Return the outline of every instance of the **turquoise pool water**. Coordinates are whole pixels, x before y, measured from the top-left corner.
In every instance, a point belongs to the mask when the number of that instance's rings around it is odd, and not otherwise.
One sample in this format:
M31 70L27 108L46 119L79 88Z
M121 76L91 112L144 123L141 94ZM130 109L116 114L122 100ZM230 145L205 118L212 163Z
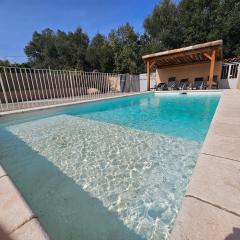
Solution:
M182 198L185 192L200 149L220 98L220 93L206 93L202 94L176 95L165 94L159 95L147 94L73 106L0 118L0 161L35 212L39 217L42 224L52 239L88 239L92 240L99 239L167 239L180 206Z

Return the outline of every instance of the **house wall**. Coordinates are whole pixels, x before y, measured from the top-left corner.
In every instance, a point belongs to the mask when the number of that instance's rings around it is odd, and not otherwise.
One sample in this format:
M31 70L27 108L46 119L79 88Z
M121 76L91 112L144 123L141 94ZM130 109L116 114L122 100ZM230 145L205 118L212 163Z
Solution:
M187 78L192 82L197 77L202 77L205 79L207 79L209 75L210 65L210 61L209 63L191 64L165 68L160 69L156 69L156 83L165 82L167 82L169 77L176 77L177 82L178 81L182 79ZM218 60L215 65L214 71L214 75L218 75L218 79L220 78L221 72L221 68L222 62Z

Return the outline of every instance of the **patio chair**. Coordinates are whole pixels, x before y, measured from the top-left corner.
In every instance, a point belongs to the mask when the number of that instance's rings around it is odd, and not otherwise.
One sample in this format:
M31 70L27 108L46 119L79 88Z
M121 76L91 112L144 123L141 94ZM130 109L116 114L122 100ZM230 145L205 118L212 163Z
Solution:
M193 89L199 90L206 89L207 87L207 83L205 82L203 77L199 77L195 78L192 88Z
M178 88L177 82L176 81L176 77L170 77L169 79L168 77L168 82L166 82L162 89L163 90L177 90Z
M163 90L162 89L165 85L167 83L162 82L161 83L155 84L156 85L152 88L149 89L152 90L157 90L155 91L159 90Z
M181 90L187 90L189 86L189 83L188 78L184 78L186 79L182 79L180 80L178 88Z

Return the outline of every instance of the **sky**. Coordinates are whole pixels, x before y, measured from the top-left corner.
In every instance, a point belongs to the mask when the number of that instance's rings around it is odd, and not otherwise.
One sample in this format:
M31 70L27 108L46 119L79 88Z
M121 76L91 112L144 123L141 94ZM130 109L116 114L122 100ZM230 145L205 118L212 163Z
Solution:
M143 32L143 22L146 16L150 15L154 7L160 0L0 0L0 59L7 59L13 62L23 62L27 60L23 49L30 40L34 31L40 31L48 27L54 30L73 31L79 26L88 34L91 39L98 32L107 35L112 29L129 22L134 28L139 33Z

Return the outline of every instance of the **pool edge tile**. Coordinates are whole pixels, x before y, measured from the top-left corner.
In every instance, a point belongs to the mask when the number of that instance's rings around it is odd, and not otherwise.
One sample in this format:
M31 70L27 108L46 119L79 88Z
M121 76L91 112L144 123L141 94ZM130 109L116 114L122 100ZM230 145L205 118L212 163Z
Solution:
M0 207L1 211L0 220L0 225L4 228L7 233L10 233L26 222L30 219L34 217L33 213L26 203L21 195L13 184L8 176L6 176L1 179L0 184Z
M211 124L207 135L202 148L201 153L204 153L221 157L228 158L240 161L240 151L239 153L240 145L240 133L239 129L240 109L240 90L228 90L223 92L223 93ZM233 124L230 122L234 120Z
M12 233L9 236L15 240L48 240L50 239L44 231L37 219L33 219L31 220L22 226Z
M0 178L5 177L3 176L7 176L7 174L1 165L0 163Z
M212 204L228 210L239 215L240 217L240 189L239 185L240 179L240 162L234 161L212 156L201 154L200 158L199 158L190 182L186 196L192 196L203 200Z
M240 239L240 217L234 215L218 208L193 198L188 197L184 197L181 210L177 217L174 227L169 240L204 240L235 239Z
M10 235L19 229L26 225L34 219L38 222L34 214L22 196L9 177L5 175L0 180L0 210L1 208L0 221L1 231L4 231L4 234ZM47 235L41 227L42 230L37 232L35 236L39 236L39 239L43 240L44 239L49 239L46 237L42 238ZM17 238L16 239L29 240L34 238ZM40 226L40 223L37 224Z

